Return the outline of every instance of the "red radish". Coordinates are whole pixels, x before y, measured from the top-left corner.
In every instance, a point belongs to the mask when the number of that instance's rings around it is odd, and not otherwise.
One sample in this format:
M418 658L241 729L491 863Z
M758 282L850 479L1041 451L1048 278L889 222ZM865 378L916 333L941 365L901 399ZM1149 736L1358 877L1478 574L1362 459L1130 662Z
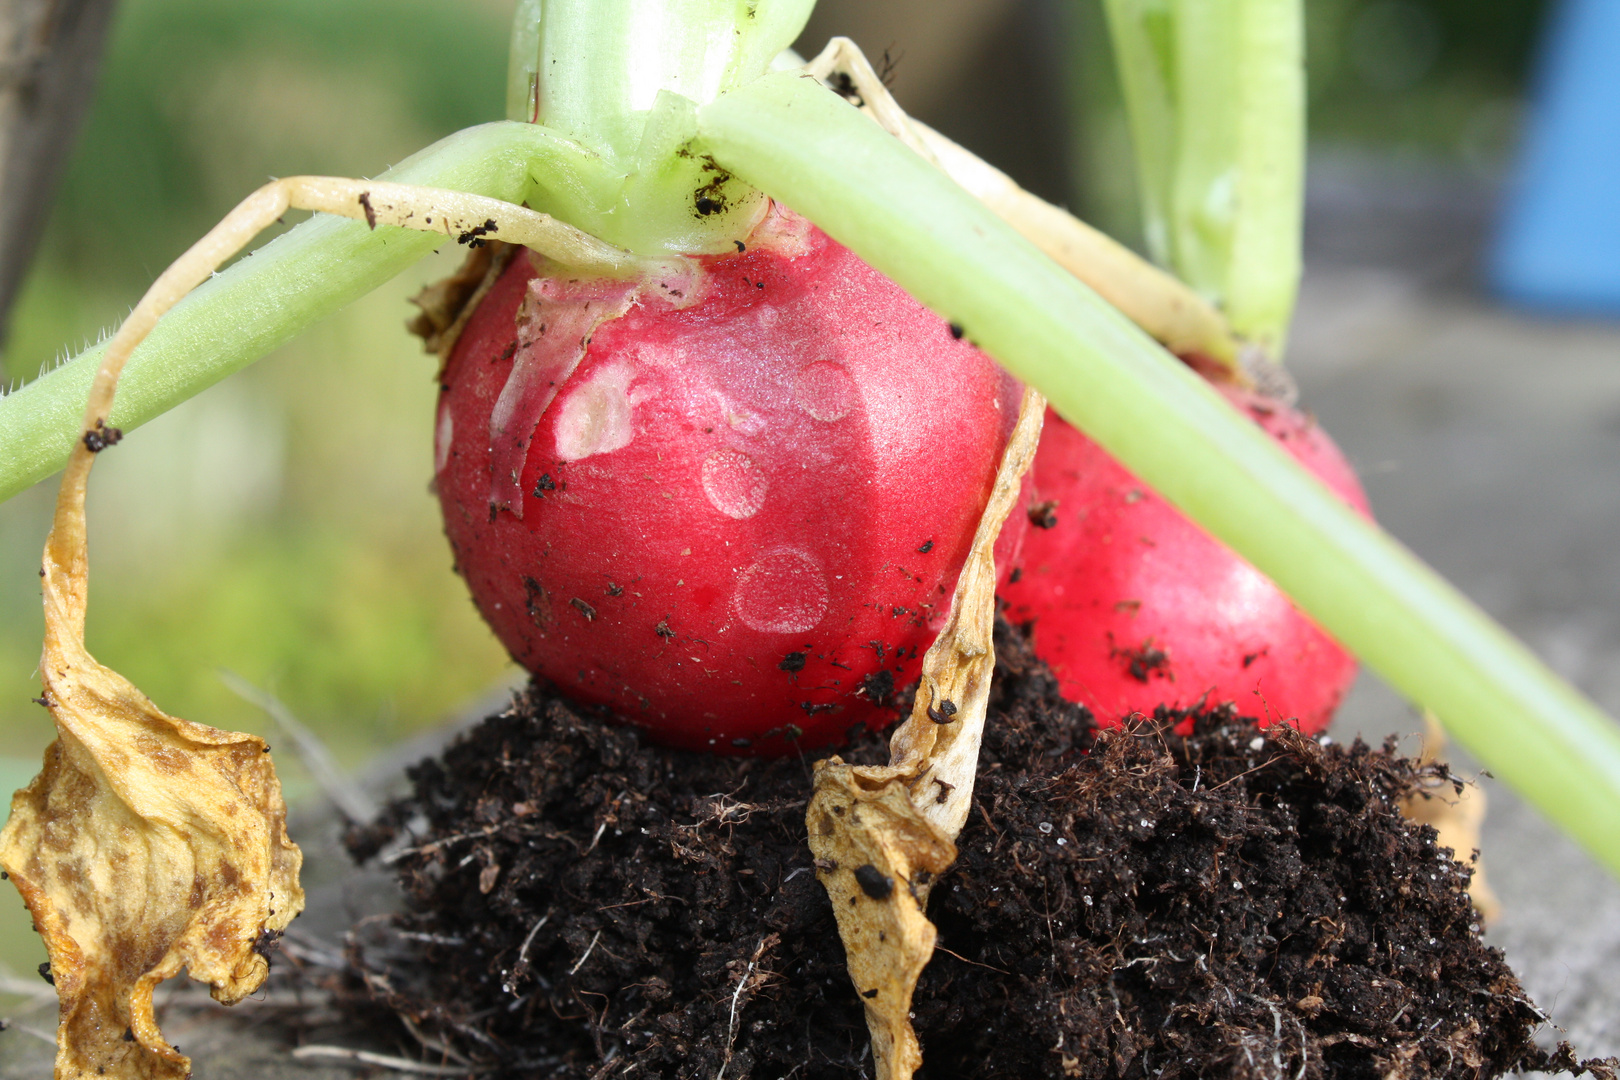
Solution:
M1034 650L1052 666L1066 697L1088 705L1103 723L1116 724L1134 712L1234 702L1239 712L1265 721L1295 720L1306 733L1324 729L1356 674L1355 659L1291 603L1269 580L1197 526L1078 431L1050 412L1032 471L1037 525L1027 536L1018 580L1002 589L1013 621L1034 620ZM1343 454L1309 417L1259 394L1223 386L1222 392L1350 505L1367 514L1367 498Z
M435 475L450 542L478 607L517 661L577 699L606 706L668 745L774 754L841 741L854 724L885 725L891 691L917 678L921 659L943 619L1018 408L1018 385L951 327L803 219L776 209L737 254L681 260L678 271L638 282L542 276L524 254L514 260L472 315L447 364L439 409Z

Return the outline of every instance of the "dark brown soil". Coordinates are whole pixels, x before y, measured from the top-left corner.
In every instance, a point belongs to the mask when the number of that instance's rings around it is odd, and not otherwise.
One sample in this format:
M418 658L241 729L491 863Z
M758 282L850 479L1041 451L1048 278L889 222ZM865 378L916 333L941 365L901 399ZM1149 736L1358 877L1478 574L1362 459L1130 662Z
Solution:
M913 1008L930 1078L1218 1076L1260 1080L1450 1077L1475 1080L1519 1068L1581 1070L1566 1046L1548 1056L1530 1040L1542 1019L1496 951L1481 944L1467 895L1468 871L1397 811L1400 796L1444 771L1362 746L1322 745L1283 727L1266 733L1228 713L1164 716L1125 732L1095 732L1084 710L1060 701L1050 676L1007 631L975 800L957 864L935 887L930 911L943 946L924 974ZM509 1076L803 1078L871 1076L863 1011L847 978L829 904L811 869L803 819L810 773L808 761L713 758L641 746L633 730L610 726L537 688L412 774L416 794L351 843L366 858L392 843L411 910L365 953L373 998L474 1062L501 1063ZM869 735L844 755L851 760L883 760L883 740Z

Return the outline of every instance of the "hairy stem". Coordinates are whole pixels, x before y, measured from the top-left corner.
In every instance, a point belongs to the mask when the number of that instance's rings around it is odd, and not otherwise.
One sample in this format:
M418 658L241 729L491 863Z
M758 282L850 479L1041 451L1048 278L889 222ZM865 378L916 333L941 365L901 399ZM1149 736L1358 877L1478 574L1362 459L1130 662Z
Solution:
M442 235L390 229L369 230L365 223L317 215L207 281L159 322L147 340L131 355L108 423L128 432L278 347L305 328L375 288L447 241ZM0 401L0 502L63 467L78 434L80 417L105 345L97 345ZM571 159L575 151L555 134L531 125L498 123L465 130L424 150L383 175L385 180L445 187L514 202L522 202L531 188L530 168Z
M946 318L1019 376L1043 390L1060 413L1279 584L1308 612L1404 694L1439 714L1459 741L1615 871L1620 872L1620 728L1399 543L1349 509L1194 374L970 196L830 91L792 75L772 75L723 97L700 111L700 129L710 150L725 167L811 219Z

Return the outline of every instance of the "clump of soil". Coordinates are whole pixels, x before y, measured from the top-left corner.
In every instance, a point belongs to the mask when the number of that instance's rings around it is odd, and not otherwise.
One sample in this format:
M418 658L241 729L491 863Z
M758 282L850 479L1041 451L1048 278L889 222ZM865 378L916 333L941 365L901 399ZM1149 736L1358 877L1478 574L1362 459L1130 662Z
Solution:
M1397 810L1402 795L1446 773L1363 745L1322 745L1285 727L1264 731L1228 712L1165 714L1125 731L1096 731L1087 712L1058 698L1054 681L1014 631L998 633L998 674L975 799L957 865L935 886L930 910L942 944L920 983L913 1010L930 1080L1009 1077L1480 1078L1519 1068L1608 1071L1611 1065L1538 1050L1530 1036L1543 1020L1495 949L1482 944L1467 894L1469 871ZM392 842L409 903L388 944L365 955L371 997L472 1062L497 1064L510 1075L770 1078L870 1075L867 1033L826 897L813 874L802 821L811 781L808 761L715 758L655 748L538 687L412 774L416 792L350 844L364 858ZM883 761L883 740L868 734L844 754L847 760Z

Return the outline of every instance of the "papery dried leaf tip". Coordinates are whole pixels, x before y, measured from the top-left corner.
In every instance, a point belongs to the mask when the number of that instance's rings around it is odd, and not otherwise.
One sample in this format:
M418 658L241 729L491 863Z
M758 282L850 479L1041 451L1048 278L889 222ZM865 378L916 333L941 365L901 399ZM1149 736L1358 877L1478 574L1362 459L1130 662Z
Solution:
M261 941L284 930L304 905L298 875L302 855L285 833L285 803L262 740L168 717L119 675L99 665L81 650L46 650L46 680L60 737L48 748L42 773L13 797L11 816L0 838L0 862L20 891L46 944L60 1005L56 1073L58 1080L90 1075L160 1080L189 1076L191 1062L164 1040L152 1012L152 994L157 984L187 968L191 977L209 983L214 999L232 1005L261 986L269 970Z
M937 931L925 914L930 887L957 859L956 843L970 806L994 663L995 540L1014 504L1038 443L1046 404L1042 395L1026 388L1017 425L1005 449L995 483L958 582L945 625L925 658L914 711L892 736L888 766L852 766L835 757L817 763L806 823L818 877L831 899L852 980L865 1008L878 1080L908 1080L922 1063L921 1049L910 1020L911 1001L918 979L934 952ZM955 705L944 724L936 701Z
M190 1075L190 1061L164 1038L152 1013L154 987L185 968L221 1002L232 1005L263 985L269 969L266 946L302 910L301 853L286 832L286 808L266 743L258 738L169 717L126 679L96 661L83 646L89 570L84 497L95 454L117 442L105 424L122 364L164 310L210 272L208 245L220 240L217 229L158 280L112 340L91 390L79 439L64 474L42 564L45 623L41 697L59 730L33 783L13 796L10 818L0 836L0 863L27 904L47 948L50 974L60 998L56 1079L182 1080Z

